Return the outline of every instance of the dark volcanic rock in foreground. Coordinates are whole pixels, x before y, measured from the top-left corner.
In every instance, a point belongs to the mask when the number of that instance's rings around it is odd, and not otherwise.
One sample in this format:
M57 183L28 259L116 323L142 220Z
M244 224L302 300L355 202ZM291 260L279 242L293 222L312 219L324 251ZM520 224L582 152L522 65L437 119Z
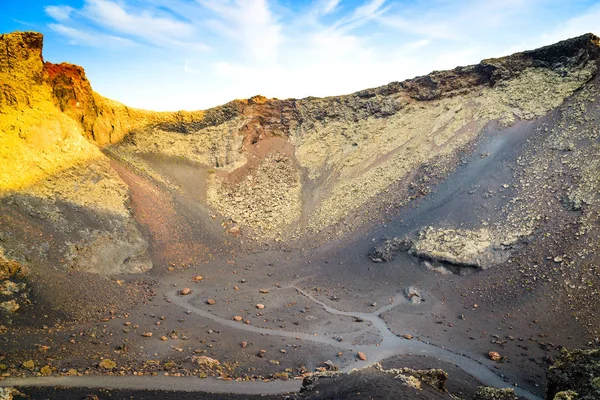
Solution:
M297 400L380 399L428 399L438 400L454 398L447 391L445 386L448 376L444 371L438 370L417 371L406 368L398 370L386 370L376 367L347 373L328 373L316 374L304 379L302 388L299 394L290 398Z
M570 351L563 349L559 358L556 362L550 369L548 375L548 379L547 400L589 400L600 399L600 349L590 350L576 350Z

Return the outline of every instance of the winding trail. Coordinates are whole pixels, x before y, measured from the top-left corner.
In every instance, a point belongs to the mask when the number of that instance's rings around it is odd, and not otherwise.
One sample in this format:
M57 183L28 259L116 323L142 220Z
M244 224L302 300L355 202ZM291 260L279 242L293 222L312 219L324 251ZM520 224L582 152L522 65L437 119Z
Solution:
M507 383L500 377L480 362L465 355L455 353L420 340L409 340L396 336L380 316L406 301L401 293L397 294L390 303L370 313L341 311L327 305L296 285L296 282L278 289L292 288L332 315L359 318L369 322L376 328L381 339L377 345L355 345L351 343L340 342L331 338L305 333L256 327L220 317L190 303L195 297L183 297L175 290L166 291L165 296L174 304L204 318L209 319L219 324L233 329L265 335L297 339L330 346L354 352L361 351L368 355L368 361L357 361L342 367L342 372L348 372L356 368L365 368L390 357L404 355L429 356L455 365L487 386L502 388L507 387ZM217 393L279 394L298 391L301 386L301 380L263 382L259 381L252 382L224 381L210 378L202 379L191 377L180 378L164 377L108 376L83 376L76 377L10 378L2 381L2 386L57 386L125 389L151 389L197 391ZM536 395L519 387L514 387L516 394L522 398L530 400L543 400Z
M401 355L409 355L430 356L453 364L488 386L502 388L507 387L507 383L499 376L490 370L480 362L470 358L419 340L408 340L397 336L389 328L381 315L399 305L404 299L401 293L397 294L391 303L381 307L371 313L341 311L329 306L293 284L280 288L293 288L300 294L306 297L332 315L360 318L371 323L378 330L381 341L376 345L353 345L349 343L340 342L323 336L315 336L311 334L264 328L243 324L217 316L201 308L190 304L191 300L179 295L177 291L171 291L165 294L172 303L203 317L210 319L220 324L234 329L266 335L300 339L352 351L361 351L368 355L368 361L360 361L343 367L341 371L348 372L356 368L364 368L391 357ZM524 399L533 400L542 400L537 395L518 387L514 387L516 394Z

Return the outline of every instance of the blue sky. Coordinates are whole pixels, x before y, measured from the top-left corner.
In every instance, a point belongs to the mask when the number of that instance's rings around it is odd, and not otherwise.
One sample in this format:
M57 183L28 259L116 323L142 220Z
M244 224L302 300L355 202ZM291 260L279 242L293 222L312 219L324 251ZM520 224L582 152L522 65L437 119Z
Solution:
M568 0L273 0L0 0L0 33L29 29L45 34L44 58L52 62L69 62L83 66L95 90L105 96L135 107L159 110L202 109L258 94L278 98L337 95L426 74L432 71L476 63L482 59L534 48L588 32L600 33L600 1Z

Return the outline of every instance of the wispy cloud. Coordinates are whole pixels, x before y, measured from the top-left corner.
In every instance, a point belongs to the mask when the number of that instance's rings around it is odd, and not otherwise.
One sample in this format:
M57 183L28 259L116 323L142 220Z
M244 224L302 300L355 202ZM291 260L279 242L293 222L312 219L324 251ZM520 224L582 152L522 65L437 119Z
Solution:
M158 38L162 37L179 39L189 37L194 35L194 28L191 24L163 15L159 15L153 10L139 10L127 9L124 5L113 1L105 0L87 0L81 13L90 20L98 24L107 28L123 34L130 34L142 38Z
M438 39L471 41L476 36L489 36L493 29L501 26L508 27L511 23L518 22L510 19L525 15L539 0L524 1L520 0L485 1L473 0L437 0L432 2L431 6L426 8L419 4L407 5L395 2L393 12L379 18L378 21L401 32L412 35Z
M200 4L213 12L213 18L208 21L208 25L212 27L217 32L238 43L243 54L247 56L249 61L255 63L272 63L277 62L279 46L283 41L282 28L266 0L199 0Z
M62 35L69 39L69 43L75 45L82 45L102 48L121 47L125 46L126 47L135 46L134 42L128 39L115 36L95 33L91 34L81 30L60 24L49 24L49 28L53 31Z
M336 22L332 28L337 29L347 32L361 26L386 13L389 9L389 7L383 7L387 0L370 0L355 8L352 13Z
M192 23L179 19L157 7L142 8L130 6L126 3L109 0L85 0L83 7L77 10L69 6L46 6L44 11L61 25L57 28L56 24L50 28L70 39L80 42L96 43L94 36L98 35L102 37L123 38L124 43L134 42L143 43L168 48L177 47L195 51L207 50L208 46L196 40L197 36L196 29ZM72 34L76 31L80 33L84 39L79 40ZM93 39L88 41L89 36Z
M103 86L102 76L93 83L102 91L134 106L162 109L203 108L230 100L259 93L275 97L297 97L341 94L425 74L433 70L475 63L481 59L539 46L590 31L600 32L600 4L589 6L588 0L567 3L562 0L436 0L427 1L391 0L310 0L299 2L288 0L82 0L54 0L58 3L44 8L51 20L47 27L71 44L94 47L98 65L104 65L103 50L122 51L112 68L125 68L126 63L136 63L134 72L118 86L114 84L116 73L108 74Z
M341 0L320 0L322 1L318 1L318 4L317 9L319 10L321 15L326 15L331 13L336 10L336 9L340 3Z
M72 13L75 9L69 6L62 5L60 6L47 6L43 9L49 16L57 21L62 22L69 20Z

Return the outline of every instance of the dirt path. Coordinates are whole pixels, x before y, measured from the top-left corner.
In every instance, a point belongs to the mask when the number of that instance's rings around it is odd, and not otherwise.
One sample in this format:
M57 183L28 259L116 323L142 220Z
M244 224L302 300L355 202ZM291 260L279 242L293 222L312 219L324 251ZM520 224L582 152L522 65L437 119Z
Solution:
M401 355L416 355L433 357L453 364L477 379L484 385L495 387L506 387L504 380L479 362L465 355L461 355L425 342L416 340L409 340L396 336L388 327L386 323L381 317L382 313L389 311L401 303L404 298L401 293L396 296L391 304L381 307L372 313L356 312L346 312L335 309L316 299L307 292L292 284L281 288L292 287L330 314L358 318L368 321L378 330L381 341L375 345L354 345L315 335L282 330L255 327L219 317L190 303L193 297L187 298L179 295L177 291L170 291L165 294L174 304L201 316L212 320L224 326L238 330L272 336L294 338L332 346L342 349L363 352L368 355L368 360L350 364L342 367L342 371L348 372L355 368L365 368L390 357ZM515 392L524 399L537 400L541 398L523 389L516 387Z
M245 381L241 382L220 380L212 378L182 377L177 378L160 376L155 377L141 376L82 376L78 377L49 377L27 378L8 378L1 382L3 387L54 387L58 386L65 387L78 387L114 389L149 390L161 390L195 392L224 393L254 395L269 395L290 393L299 391L301 384L301 380L291 380L285 381L279 380L270 382L256 381Z

